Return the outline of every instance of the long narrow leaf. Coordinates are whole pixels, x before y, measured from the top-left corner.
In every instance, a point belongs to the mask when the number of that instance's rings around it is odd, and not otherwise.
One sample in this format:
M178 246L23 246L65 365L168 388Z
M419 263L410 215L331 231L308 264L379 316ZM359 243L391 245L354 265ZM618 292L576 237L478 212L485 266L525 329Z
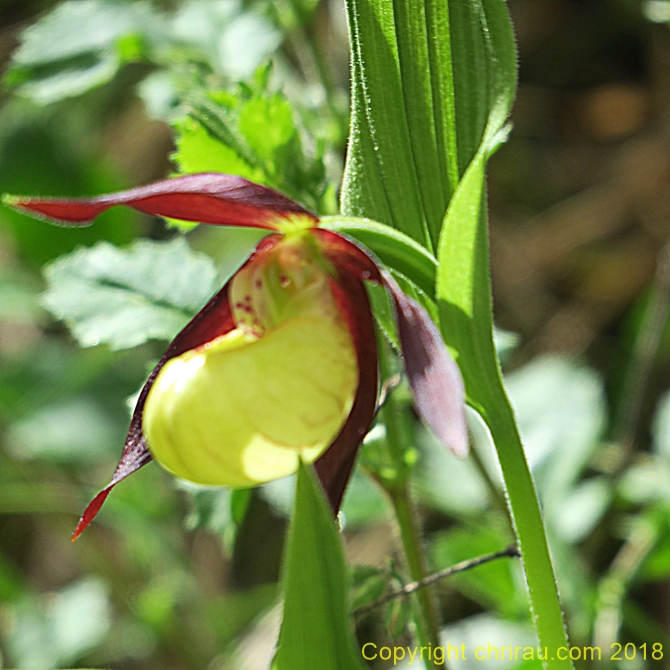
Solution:
M354 637L353 626L347 612L348 589L342 548L329 507L316 481L305 465L301 464L298 473L294 514L289 534L284 570L284 614L277 653L273 666L281 670L361 670L363 666Z
M371 217L401 230L429 249L437 248L438 267L436 291L443 337L456 353L465 380L468 399L489 423L499 454L510 505L524 563L539 642L554 651L567 643L559 600L536 495L510 407L503 388L493 341L485 190L485 161L509 114L516 84L516 57L512 31L504 0L422 0L418 5L408 0L347 0L352 46L352 131L342 196L344 214ZM441 198L449 203L445 221L434 219ZM550 660L547 667L570 668L570 661ZM435 175L440 175L440 188L434 187ZM418 273L403 270L416 281Z
M342 211L353 216L366 216L395 227L427 246L431 246L421 200L404 101L395 30L393 3L388 1L347 0L352 56L352 120L347 161L342 190Z
M482 0L481 3L452 3L456 9L475 8L469 17L455 12L464 30L453 33L461 35L478 24L480 37L472 40L471 62L480 63L482 75L472 90L466 85L467 71L455 72L455 98L466 102L479 89L480 96L486 98L489 109L486 120L475 114L460 116L466 120L459 134L459 159L467 155L478 141L479 145L450 203L443 225L438 250L437 294L442 330L446 341L458 351L469 402L478 409L489 426L496 446L504 478L510 512L515 529L527 580L534 623L541 646L552 650L544 664L552 668L571 668L571 660L559 660L555 650L568 645L559 598L538 501L510 404L503 386L493 338L492 306L489 273L488 221L484 188L486 159L493 140L506 120L514 94L516 62L510 23L504 4L498 0ZM475 104L470 107L481 112L481 106Z

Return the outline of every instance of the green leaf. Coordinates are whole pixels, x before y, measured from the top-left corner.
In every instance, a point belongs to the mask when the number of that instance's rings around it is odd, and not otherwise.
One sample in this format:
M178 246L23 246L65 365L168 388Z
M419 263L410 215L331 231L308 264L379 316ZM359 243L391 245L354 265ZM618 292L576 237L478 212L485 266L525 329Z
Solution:
M202 122L190 117L175 123L177 151L172 157L182 173L215 172L238 175L254 181L262 180L263 174L261 168L252 166L252 159L248 160L244 157L249 150L238 144L234 144L230 135L214 135ZM222 141L224 136L228 141Z
M65 321L82 346L93 346L104 343L115 349L130 348L151 339L170 340L206 302L216 290L218 273L209 257L192 252L182 238L166 243L143 240L123 250L102 241L90 249L80 249L51 263L44 271L48 286L42 302L56 317Z
M443 338L456 354L465 379L468 399L491 428L504 476L510 508L523 558L537 633L541 644L555 649L567 643L557 591L538 502L513 415L503 387L494 344L489 270L488 237L484 184L486 159L500 142L516 87L516 54L510 21L504 0L426 0L418 6L411 0L346 0L351 36L352 82L352 128L341 201L344 215L369 217L396 228L431 250L438 248L437 296ZM547 662L547 666L570 668L570 660Z
M206 0L191 0L182 4L174 14L162 14L156 11L149 2L115 2L111 0L70 0L61 4L20 35L21 45L13 56L10 69L5 77L5 84L18 87L19 92L42 105L80 94L110 81L125 63L136 61L148 61L162 68L174 68L175 61L197 64L200 68L234 81L248 78L281 44L282 36L261 13L237 0L214 2Z
M492 145L507 116L514 92L516 67L513 38L506 8L500 0L485 0L479 7L479 15L463 19L463 26L479 32L473 39L470 57L481 64L479 71L480 80L469 78L465 59L467 44L460 44L461 68L454 71L456 98L464 104L477 92L467 90L466 81L482 91L487 119L478 140L476 128L467 125L459 130L459 163L478 144L477 149L449 204L439 241L437 292L443 334L447 343L458 352L458 361L464 377L468 402L476 408L491 430L504 478L508 503L523 560L536 630L541 645L554 649L567 644L560 603L540 509L512 410L504 389L494 344L491 294L489 274L488 228L484 185L486 160ZM481 109L481 100L470 100L471 119L478 120ZM546 667L572 668L571 661L549 660ZM474 3L451 3L462 9L474 7Z
M348 585L342 549L335 524L324 496L312 473L301 463L298 473L294 516L290 527L284 570L284 615L275 663L278 670L362 670L363 666L347 611Z
M342 504L340 521L343 527L349 529L356 529L388 520L389 506L387 500L377 485L358 465L354 470L347 487ZM262 497L270 504L275 512L283 516L289 517L295 500L295 479L294 475L264 484L259 489Z
M209 0L189 0L180 4L170 23L170 35L176 44L189 50L193 60L205 60L213 71L234 81L242 80L252 75L258 66L281 44L282 36L257 10L238 0L213 1Z
M350 139L342 187L341 206L343 213L352 216L368 217L395 227L428 247L429 239L420 196L403 97L392 3L375 0L348 0L346 4L350 29L352 68L352 98Z
M606 406L604 383L595 371L558 356L545 355L537 357L530 363L505 376L505 386L515 411L516 420L523 438L524 445L543 499L563 493L574 484L593 456L606 423Z
M270 96L253 98L242 105L239 116L239 129L246 139L251 149L257 157L276 169L280 167L278 155L283 147L289 144L295 137L297 132L290 103L282 95L275 94Z
M516 419L539 493L545 508L545 520L548 526L566 542L578 542L586 537L605 511L611 497L610 488L605 479L592 478L577 485L578 479L592 458L606 423L606 406L603 382L594 371L557 356L541 356L505 377L505 386L515 411Z
M481 145L486 127L489 148L507 116L515 84L516 65L513 41L505 6L501 0L445 2L427 1L419 5L409 0L387 3L376 0L348 0L347 7L350 24L353 86L351 135L342 193L342 209L347 214L370 217L398 228L429 248L436 248L444 213L460 179ZM496 40L502 48L492 55L491 43Z
M318 212L327 212L330 207L330 192L326 185L322 149L318 145L313 156L304 151L291 105L282 93L269 93L264 90L252 90L247 86L240 86L236 94L224 92L190 93L186 99L190 116L174 124L177 131L177 152L172 156L182 173L213 171L235 174L278 190ZM260 85L265 86L267 82L261 81Z
M489 505L489 495L485 484L474 463L472 458L460 459L447 450L426 430L420 430L417 436L417 444L420 454L416 469L412 472L412 478L418 497L422 503L456 518L467 516L480 515Z
M41 104L46 104L68 97L78 95L94 87L110 81L124 61L122 49L116 48L128 37L147 30L156 17L148 3L142 2L121 4L100 0L70 1L59 5L36 24L26 29L20 36L21 44L12 57L11 67L6 78L7 83L19 85L21 93Z

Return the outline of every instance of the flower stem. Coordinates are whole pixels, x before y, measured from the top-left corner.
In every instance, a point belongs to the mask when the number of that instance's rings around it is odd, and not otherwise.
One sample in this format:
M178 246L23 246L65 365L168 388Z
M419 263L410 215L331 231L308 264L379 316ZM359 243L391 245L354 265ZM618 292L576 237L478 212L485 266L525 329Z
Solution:
M412 500L409 482L409 475L411 468L406 457L409 450L409 434L405 430L402 414L402 409L397 403L394 393L390 391L380 412L380 417L386 426L386 441L389 459L394 467L373 474L377 480L387 493L392 503L405 556L407 569L412 581L419 582L427 576L426 563L419 524ZM417 635L420 647L439 646L439 620L437 604L433 590L429 586L414 595L414 616ZM382 380L389 379L392 373L389 348L383 335L378 332L378 338L380 357L380 369ZM443 663L438 663L433 659L434 667L445 667Z
M401 488L395 488L388 491L393 505L407 564L407 568L413 581L417 582L423 580L427 575L424 552L417 519L410 495L408 484ZM422 647L432 645L433 649L440 645L439 638L439 622L436 599L432 588L428 587L420 590L414 594L418 608L415 619L419 643ZM444 662L439 663L433 659L434 667L445 667Z

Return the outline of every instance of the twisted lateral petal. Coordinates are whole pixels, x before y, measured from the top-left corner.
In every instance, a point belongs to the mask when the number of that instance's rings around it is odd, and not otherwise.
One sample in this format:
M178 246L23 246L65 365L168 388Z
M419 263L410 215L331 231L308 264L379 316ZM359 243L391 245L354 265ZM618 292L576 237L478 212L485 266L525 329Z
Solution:
M126 205L147 214L217 225L228 225L277 230L314 227L318 221L315 215L274 190L255 184L237 176L214 173L200 173L164 180L145 186L98 197L75 199L58 199L31 197L3 196L4 203L26 213L64 225L85 226L90 225L94 218L111 207L118 205Z
M147 396L159 372L169 360L226 334L233 330L235 326L229 303L229 283L226 284L176 337L170 345L142 388L136 404L122 454L118 465L109 484L93 499L84 512L71 538L75 541L95 517L114 486L150 461L151 457L142 429L143 412ZM260 244L257 251L261 251L272 247L281 237L272 235L265 238Z
M355 460L358 448L371 426L376 410L378 382L378 357L373 317L365 287L358 277L344 269L338 268L336 277L331 280L332 292L349 329L355 348L359 373L359 383L354 402L346 422L330 447L315 464L315 470L335 514L339 509Z
M464 457L470 451L465 414L465 392L463 380L458 366L445 345L442 336L426 311L419 303L405 295L390 274L384 270L384 280L395 301L397 323L403 357L417 412L424 423L432 430L436 437L457 456Z
M405 295L389 272L381 269L371 255L346 236L319 228L312 233L319 240L325 256L338 268L345 269L359 279L369 280L384 284L393 297L402 353L417 412L422 420L445 445L457 456L464 456L468 454L469 445L465 413L465 393L463 380L458 366L445 345L440 333L427 312L419 303Z

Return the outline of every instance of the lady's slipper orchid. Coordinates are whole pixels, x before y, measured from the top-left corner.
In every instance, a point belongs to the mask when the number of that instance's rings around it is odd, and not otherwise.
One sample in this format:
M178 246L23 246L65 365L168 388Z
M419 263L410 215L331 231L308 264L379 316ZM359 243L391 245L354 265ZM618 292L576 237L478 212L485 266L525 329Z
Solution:
M201 484L246 487L295 473L300 459L313 463L334 511L338 509L360 445L373 420L377 403L378 373L375 329L364 281L383 284L393 297L403 357L418 414L437 436L459 456L468 452L463 383L458 369L425 309L402 292L391 275L365 250L346 236L319 227L318 217L277 192L235 176L207 173L185 176L110 195L87 199L5 198L7 204L32 215L65 225L89 225L98 214L115 205L126 205L149 214L211 224L264 228L270 231L243 266L175 338L140 391L121 458L110 484L93 499L81 518L73 539L93 520L113 486L153 458L175 475Z

